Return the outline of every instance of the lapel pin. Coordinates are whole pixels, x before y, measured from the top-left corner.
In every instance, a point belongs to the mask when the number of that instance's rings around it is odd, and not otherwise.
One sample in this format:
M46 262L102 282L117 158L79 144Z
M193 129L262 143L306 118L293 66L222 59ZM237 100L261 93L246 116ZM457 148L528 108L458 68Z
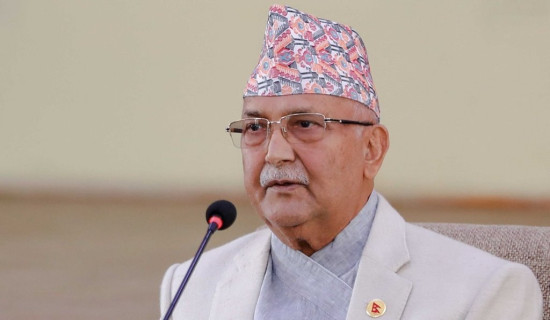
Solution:
M369 302L366 309L366 312L369 316L373 318L377 318L381 316L385 313L386 309L386 305L382 300L378 299L374 299Z

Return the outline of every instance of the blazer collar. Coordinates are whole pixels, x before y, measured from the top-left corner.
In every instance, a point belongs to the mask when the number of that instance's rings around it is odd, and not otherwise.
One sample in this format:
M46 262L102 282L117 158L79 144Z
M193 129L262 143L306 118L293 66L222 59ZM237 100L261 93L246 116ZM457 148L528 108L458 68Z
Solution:
M217 286L213 300L209 319L214 320L243 319L253 319L256 305L265 274L270 251L270 245L271 233L269 228L257 232L257 233L249 242L246 246L242 248L228 265Z
M406 223L396 210L390 205L386 199L379 195L380 199L376 214L374 219L373 226L362 255L371 259L390 270L396 272L405 264L410 260L409 253L406 242Z
M400 276L397 271L411 260L406 243L406 224L403 219L381 195L379 203L370 234L363 252L348 311L347 320L371 319L366 311L368 303L375 299L380 299L386 304L386 311L382 319L388 320L393 319L400 319L412 288L412 282Z

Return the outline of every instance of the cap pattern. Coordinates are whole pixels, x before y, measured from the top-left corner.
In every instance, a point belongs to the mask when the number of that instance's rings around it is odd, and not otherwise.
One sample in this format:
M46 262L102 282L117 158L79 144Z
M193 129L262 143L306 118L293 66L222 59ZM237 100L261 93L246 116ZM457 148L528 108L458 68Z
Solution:
M378 99L372 79L366 49L360 35L348 26L314 16L286 6L274 5L269 8L269 15L264 36L264 41L258 64L251 75L244 92L244 96L276 96L308 93L317 94L324 94L348 98L359 102L365 105L379 117L380 113Z

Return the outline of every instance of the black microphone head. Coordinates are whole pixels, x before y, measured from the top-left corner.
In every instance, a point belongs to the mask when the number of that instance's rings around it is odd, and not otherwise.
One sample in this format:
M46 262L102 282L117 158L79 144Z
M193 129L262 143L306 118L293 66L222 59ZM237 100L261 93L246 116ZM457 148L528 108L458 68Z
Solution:
M222 222L222 226L218 230L223 230L227 228L232 225L236 218L237 211L234 205L230 202L226 200L219 200L214 202L207 208L206 213L206 219L208 223L210 223L210 219L214 216L221 218Z

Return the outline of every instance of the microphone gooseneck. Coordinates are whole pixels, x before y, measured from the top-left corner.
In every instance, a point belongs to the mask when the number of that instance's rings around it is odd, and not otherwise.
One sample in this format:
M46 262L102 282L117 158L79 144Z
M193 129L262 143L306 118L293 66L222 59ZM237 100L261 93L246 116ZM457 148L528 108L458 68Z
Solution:
M206 220L209 225L206 233L188 269L186 274L167 311L162 320L168 320L172 314L175 307L202 253L212 234L217 230L222 230L226 229L232 225L236 218L236 214L237 214L235 206L230 202L226 200L219 200L212 203L206 210Z

